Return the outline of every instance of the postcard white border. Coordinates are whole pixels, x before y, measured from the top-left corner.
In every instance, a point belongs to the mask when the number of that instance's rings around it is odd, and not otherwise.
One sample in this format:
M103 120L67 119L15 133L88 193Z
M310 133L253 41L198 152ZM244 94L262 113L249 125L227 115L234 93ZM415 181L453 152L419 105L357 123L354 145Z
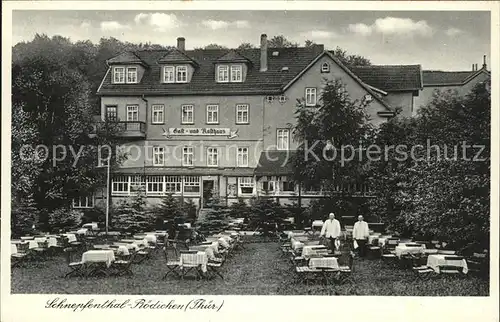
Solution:
M161 321L241 321L272 320L303 321L307 320L374 321L498 321L498 265L499 163L499 66L500 62L499 49L499 3L479 1L465 2L437 2L431 1L415 2L375 2L355 1L351 2L293 1L219 1L152 2L140 1L51 1L37 2L27 1L13 2L3 2L2 19L2 136L1 199L2 203L1 284L1 321L7 322L58 321L101 321L115 319L122 321L154 320ZM10 144L11 38L12 10L118 10L126 10L298 10L419 11L491 11L491 40L492 99L491 212L491 251L492 255L490 297L410 297L284 296L203 296L207 298L224 299L225 304L221 312L215 313L138 310L117 311L109 310L89 310L79 313L44 309L45 303L53 296L47 295L10 295L9 241L10 237ZM99 295L93 296L65 295L68 299L79 300L94 298L101 300L127 297ZM174 299L179 302L197 296L146 296L150 298Z

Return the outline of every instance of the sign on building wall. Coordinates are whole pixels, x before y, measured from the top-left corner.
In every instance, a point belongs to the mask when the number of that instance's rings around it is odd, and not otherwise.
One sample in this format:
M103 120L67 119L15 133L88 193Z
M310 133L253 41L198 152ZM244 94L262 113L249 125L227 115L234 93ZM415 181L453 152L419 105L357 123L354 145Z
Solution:
M238 130L233 131L229 128L193 128L170 128L164 129L163 135L167 138L174 136L225 136L230 139L237 137Z

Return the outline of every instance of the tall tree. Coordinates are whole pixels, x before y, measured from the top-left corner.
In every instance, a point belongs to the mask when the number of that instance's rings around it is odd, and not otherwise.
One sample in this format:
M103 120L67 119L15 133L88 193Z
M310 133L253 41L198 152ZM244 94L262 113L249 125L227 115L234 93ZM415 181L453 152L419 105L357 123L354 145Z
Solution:
M13 194L23 198L32 198L34 205L42 211L40 222L47 226L49 212L59 207L68 206L72 198L83 192L91 192L102 183L102 175L94 169L97 162L97 146L110 142L105 137L91 138L93 109L89 99L91 86L81 71L81 56L75 54L74 46L66 38L41 36L37 35L33 41L17 47L12 67L12 130L16 135L12 135L12 172L18 182L13 185Z
M332 52L333 55L337 57L340 61L346 65L351 66L367 66L371 65L371 61L368 59L362 56L353 54L348 54L348 52L340 47L336 47Z
M242 50L251 49L256 48L253 44L246 42L241 44L237 47L237 49Z
M284 35L277 35L268 40L268 46L271 48L281 48L294 47L298 47L298 43L292 42L287 39Z

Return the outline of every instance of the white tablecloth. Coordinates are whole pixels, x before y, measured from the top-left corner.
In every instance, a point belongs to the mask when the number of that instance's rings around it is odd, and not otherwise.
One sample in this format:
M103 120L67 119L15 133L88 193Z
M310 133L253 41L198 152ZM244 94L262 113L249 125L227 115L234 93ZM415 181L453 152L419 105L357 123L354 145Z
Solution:
M136 251L139 250L139 246L137 244L133 243L127 243L119 242L115 242L114 244L119 246L123 246L127 248L128 250L132 250Z
M35 238L32 236L24 236L19 239L23 240L32 240Z
M157 239L157 238L155 234L146 234L145 239L149 242L155 243L156 245Z
M445 257L453 257L452 255L436 254L432 254L428 256L427 262L427 266L433 269L435 272L439 273L439 266L442 265L461 267L463 268L463 273L467 275L468 269L467 263L465 259L457 260L445 260Z
M34 240L28 240L23 243L27 243L25 242L29 243L29 249L32 249L40 247L38 246L38 242L37 242Z
M82 262L85 263L93 263L104 262L109 267L115 259L114 253L113 250L90 250L88 251L83 253L82 256Z
M200 265L203 272L206 272L207 270L208 256L206 252L199 252L195 253L185 253L181 254L180 259L181 268L184 265Z
M87 223L83 225L82 228L88 228L94 230L96 230L98 228L98 224L96 223Z
M338 260L334 257L324 257L322 258L311 258L309 261L309 267L312 268L328 268L339 269Z
M303 243L297 240L293 239L291 241L291 245L294 250L296 250L300 249L304 247L304 243Z
M315 255L328 253L328 249L324 246L320 245L304 245L302 249L302 256L305 257L309 257Z
M316 227L322 227L324 222L320 220L316 220L312 222L312 226L313 228Z
M77 241L77 239L75 235L76 234L65 233L67 234L62 234L62 236L64 236L68 238L68 241L69 243Z
M89 230L86 228L82 228L78 229L76 233L81 235L85 235L87 234Z
M11 244L11 254L16 254L17 252L17 246L15 244Z
M396 256L400 257L405 254L423 254L425 251L425 245L423 244L417 247L413 246L409 246L408 247L406 243L400 243L395 249Z
M125 246L124 245L120 245L116 251L117 254L121 255L126 256L130 255L129 249Z
M141 239L143 240L136 240L132 243L135 244L140 248L142 248L148 246L148 241L145 239Z

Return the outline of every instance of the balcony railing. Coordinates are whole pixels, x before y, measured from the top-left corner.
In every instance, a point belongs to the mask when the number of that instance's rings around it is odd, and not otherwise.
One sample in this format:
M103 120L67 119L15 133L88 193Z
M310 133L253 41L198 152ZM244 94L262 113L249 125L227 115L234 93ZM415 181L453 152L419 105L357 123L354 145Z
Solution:
M96 130L98 134L109 133L112 135L120 137L141 138L146 138L146 123L139 121L125 121L103 122L102 121L97 123Z

